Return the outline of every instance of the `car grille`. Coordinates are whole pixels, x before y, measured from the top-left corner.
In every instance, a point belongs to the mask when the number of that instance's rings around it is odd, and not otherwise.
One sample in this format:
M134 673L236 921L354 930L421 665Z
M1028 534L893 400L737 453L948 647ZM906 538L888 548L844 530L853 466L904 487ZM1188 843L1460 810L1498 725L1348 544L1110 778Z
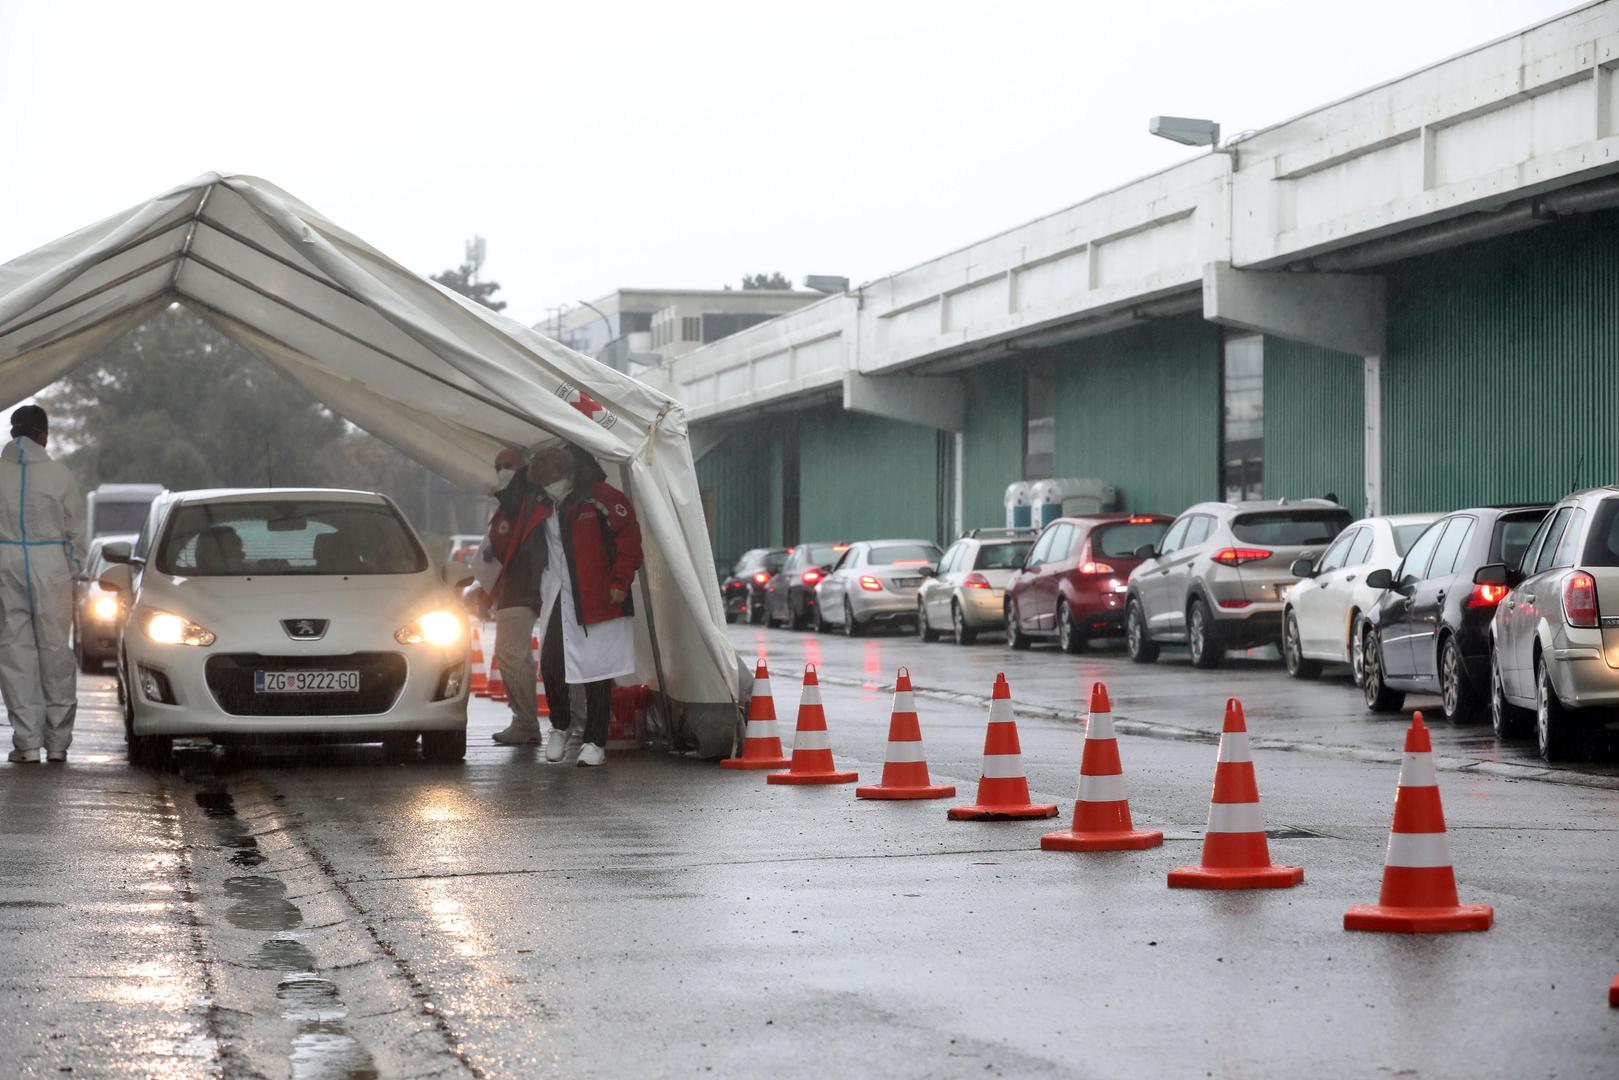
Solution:
M205 679L220 708L235 716L315 716L370 715L388 712L398 697L406 680L407 666L403 657L395 653L365 652L343 655L265 656L257 654L221 654L210 657L205 664ZM254 691L255 672L262 671L305 670L358 670L361 689L356 693L259 694Z

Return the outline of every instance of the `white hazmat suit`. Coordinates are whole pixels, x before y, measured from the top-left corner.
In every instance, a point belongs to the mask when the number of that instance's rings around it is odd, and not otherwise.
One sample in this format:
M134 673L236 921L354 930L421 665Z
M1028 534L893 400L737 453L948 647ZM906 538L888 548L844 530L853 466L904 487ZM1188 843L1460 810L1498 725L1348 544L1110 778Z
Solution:
M30 438L20 436L0 450L0 615L0 686L12 725L14 750L34 754L43 746L51 754L65 752L70 744L75 713L77 666L69 644L73 602L73 579L86 558L85 503L76 480L66 466L51 459L44 447Z

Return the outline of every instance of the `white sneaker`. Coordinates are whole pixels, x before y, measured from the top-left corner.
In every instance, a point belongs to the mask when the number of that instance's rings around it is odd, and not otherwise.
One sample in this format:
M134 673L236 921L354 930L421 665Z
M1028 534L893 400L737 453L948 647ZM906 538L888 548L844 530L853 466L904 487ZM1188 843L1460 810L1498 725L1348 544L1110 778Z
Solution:
M576 767L593 767L606 765L605 749L593 743L584 743L581 747L576 763Z
M46 757L47 763L65 763L67 759L66 751L48 751Z
M569 731L565 729L557 729L553 728L547 738L544 754L546 761L553 763L560 762L566 755Z
M7 761L14 763L39 763L39 753L37 750L23 751L14 749L8 754Z
M511 746L536 744L542 740L537 724L534 728L520 727L515 721L506 728L493 734L492 738L497 743Z

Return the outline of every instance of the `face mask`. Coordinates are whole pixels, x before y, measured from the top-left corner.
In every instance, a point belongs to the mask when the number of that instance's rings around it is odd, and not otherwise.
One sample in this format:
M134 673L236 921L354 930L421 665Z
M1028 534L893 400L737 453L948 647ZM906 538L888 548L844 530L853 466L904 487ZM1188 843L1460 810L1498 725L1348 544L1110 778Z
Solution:
M572 482L568 479L561 479L545 485L543 491L555 502L560 502L571 492Z

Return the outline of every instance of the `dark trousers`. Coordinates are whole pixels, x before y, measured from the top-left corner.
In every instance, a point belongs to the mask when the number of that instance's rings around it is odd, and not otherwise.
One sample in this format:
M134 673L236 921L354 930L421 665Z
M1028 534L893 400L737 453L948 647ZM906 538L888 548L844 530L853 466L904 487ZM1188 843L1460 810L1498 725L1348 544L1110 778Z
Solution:
M565 731L572 723L570 687L566 679L563 636L561 623L562 605L559 601L553 605L553 615L542 637L540 668L545 687L552 727ZM586 718L583 741L605 748L610 721L613 680L607 679L584 684Z

